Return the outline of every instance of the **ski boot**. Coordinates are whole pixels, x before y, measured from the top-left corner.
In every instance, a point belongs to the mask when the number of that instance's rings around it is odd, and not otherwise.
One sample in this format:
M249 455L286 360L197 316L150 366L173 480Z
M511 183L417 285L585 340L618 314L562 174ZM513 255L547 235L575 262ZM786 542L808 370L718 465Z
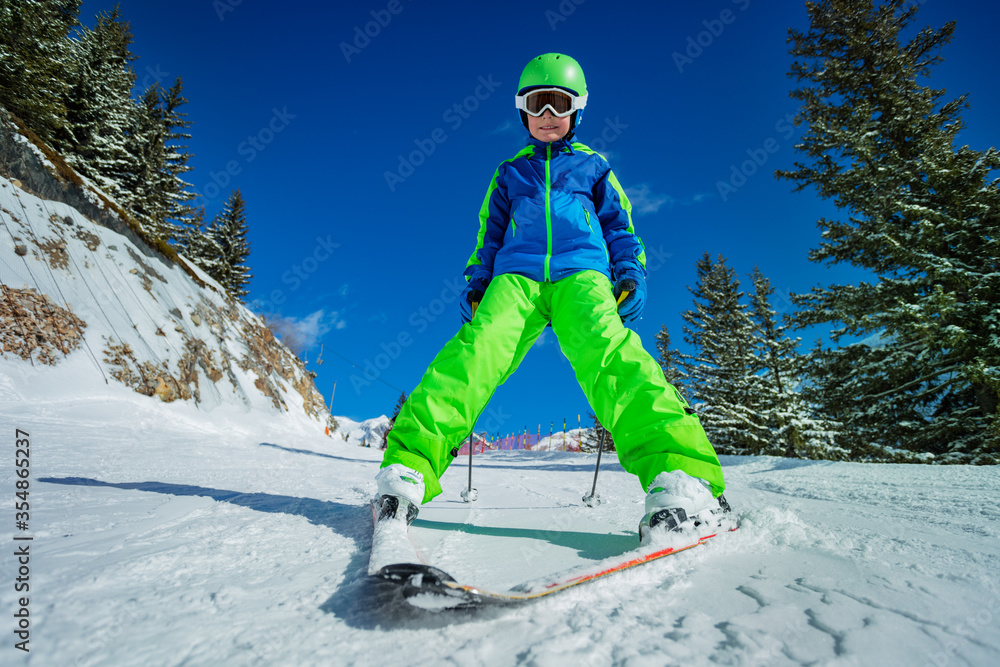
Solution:
M389 519L405 520L407 525L411 524L416 517L424 495L424 484L422 474L401 464L393 464L380 470L376 476L377 492L374 502L376 509L378 521Z
M722 494L717 498L713 497L709 485L703 480L691 476L679 470L659 474L651 484L645 500L646 513L639 525L640 545L648 544L654 531L678 532L693 528L698 529L721 527L723 514L731 512L731 508Z

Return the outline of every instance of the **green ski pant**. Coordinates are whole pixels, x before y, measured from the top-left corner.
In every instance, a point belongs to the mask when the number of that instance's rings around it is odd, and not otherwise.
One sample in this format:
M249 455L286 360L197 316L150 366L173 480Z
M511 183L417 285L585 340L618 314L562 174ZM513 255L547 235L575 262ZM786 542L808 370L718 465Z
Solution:
M549 321L585 395L598 418L613 437L623 469L638 476L645 491L659 472L680 470L709 482L716 497L725 489L721 465L697 417L685 411L686 404L675 389L667 383L657 362L644 350L637 334L622 324L607 276L595 271L583 271L556 282L539 283L519 275L505 274L493 278L475 315L440 351L404 404L390 432L382 467L398 462L424 474L426 502L441 493L439 479L454 459L461 442L468 436L498 385L512 374Z

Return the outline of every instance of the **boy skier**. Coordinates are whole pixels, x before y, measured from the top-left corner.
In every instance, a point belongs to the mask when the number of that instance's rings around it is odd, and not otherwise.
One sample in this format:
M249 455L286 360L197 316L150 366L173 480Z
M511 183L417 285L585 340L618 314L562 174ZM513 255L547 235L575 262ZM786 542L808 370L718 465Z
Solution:
M594 412L613 437L623 469L637 475L647 495L639 536L644 544L652 528L671 530L712 520L712 515L729 509L722 495L725 486L720 463L698 420L643 347L637 335L622 323L640 318L646 297L644 249L632 226L630 203L606 160L583 144L571 141L588 96L582 67L567 55L549 53L531 59L521 75L515 102L530 137L525 148L497 168L479 213L478 242L465 271L468 284L461 302L464 325L439 353L398 413L376 481L378 516L413 520L420 504L441 493L439 478L457 455L456 445L467 436L498 385L514 372L537 337L550 324ZM625 290L629 295L619 304L615 302Z

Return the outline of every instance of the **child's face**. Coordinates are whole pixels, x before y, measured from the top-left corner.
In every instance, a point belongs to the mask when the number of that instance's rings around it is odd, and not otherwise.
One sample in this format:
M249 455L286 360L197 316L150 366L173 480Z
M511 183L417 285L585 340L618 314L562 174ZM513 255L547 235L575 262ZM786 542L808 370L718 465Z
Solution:
M559 117L554 116L550 110L546 109L541 117L536 117L529 115L527 117L529 131L532 137L543 142L551 142L559 140L567 134L570 128L571 116Z

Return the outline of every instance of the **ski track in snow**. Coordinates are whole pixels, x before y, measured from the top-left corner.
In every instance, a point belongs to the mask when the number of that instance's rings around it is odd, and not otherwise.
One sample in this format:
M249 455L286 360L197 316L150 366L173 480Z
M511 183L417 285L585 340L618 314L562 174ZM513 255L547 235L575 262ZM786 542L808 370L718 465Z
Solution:
M693 550L533 603L506 609L437 612L414 609L366 578L372 521L368 505L381 453L308 431L310 423L221 406L206 414L188 405L159 403L113 386L64 388L77 363L84 378L87 361L76 355L59 371L0 360L0 412L11 442L14 427L31 433L31 654L12 648L15 560L4 548L0 602L6 622L2 664L61 665L666 665L1000 665L1000 522L998 476L992 468L854 464L724 456L729 498L742 521L741 529ZM466 504L459 497L467 482L466 459L459 459L443 480L445 493L423 509L412 531L421 556L464 581L501 588L634 546L643 497L637 481L606 457L597 488L604 502L591 510L579 501L590 489L595 455L503 452L477 456L474 477L480 500ZM8 462L0 474L4 496L13 499L15 476ZM7 506L0 539L13 545L13 510Z

